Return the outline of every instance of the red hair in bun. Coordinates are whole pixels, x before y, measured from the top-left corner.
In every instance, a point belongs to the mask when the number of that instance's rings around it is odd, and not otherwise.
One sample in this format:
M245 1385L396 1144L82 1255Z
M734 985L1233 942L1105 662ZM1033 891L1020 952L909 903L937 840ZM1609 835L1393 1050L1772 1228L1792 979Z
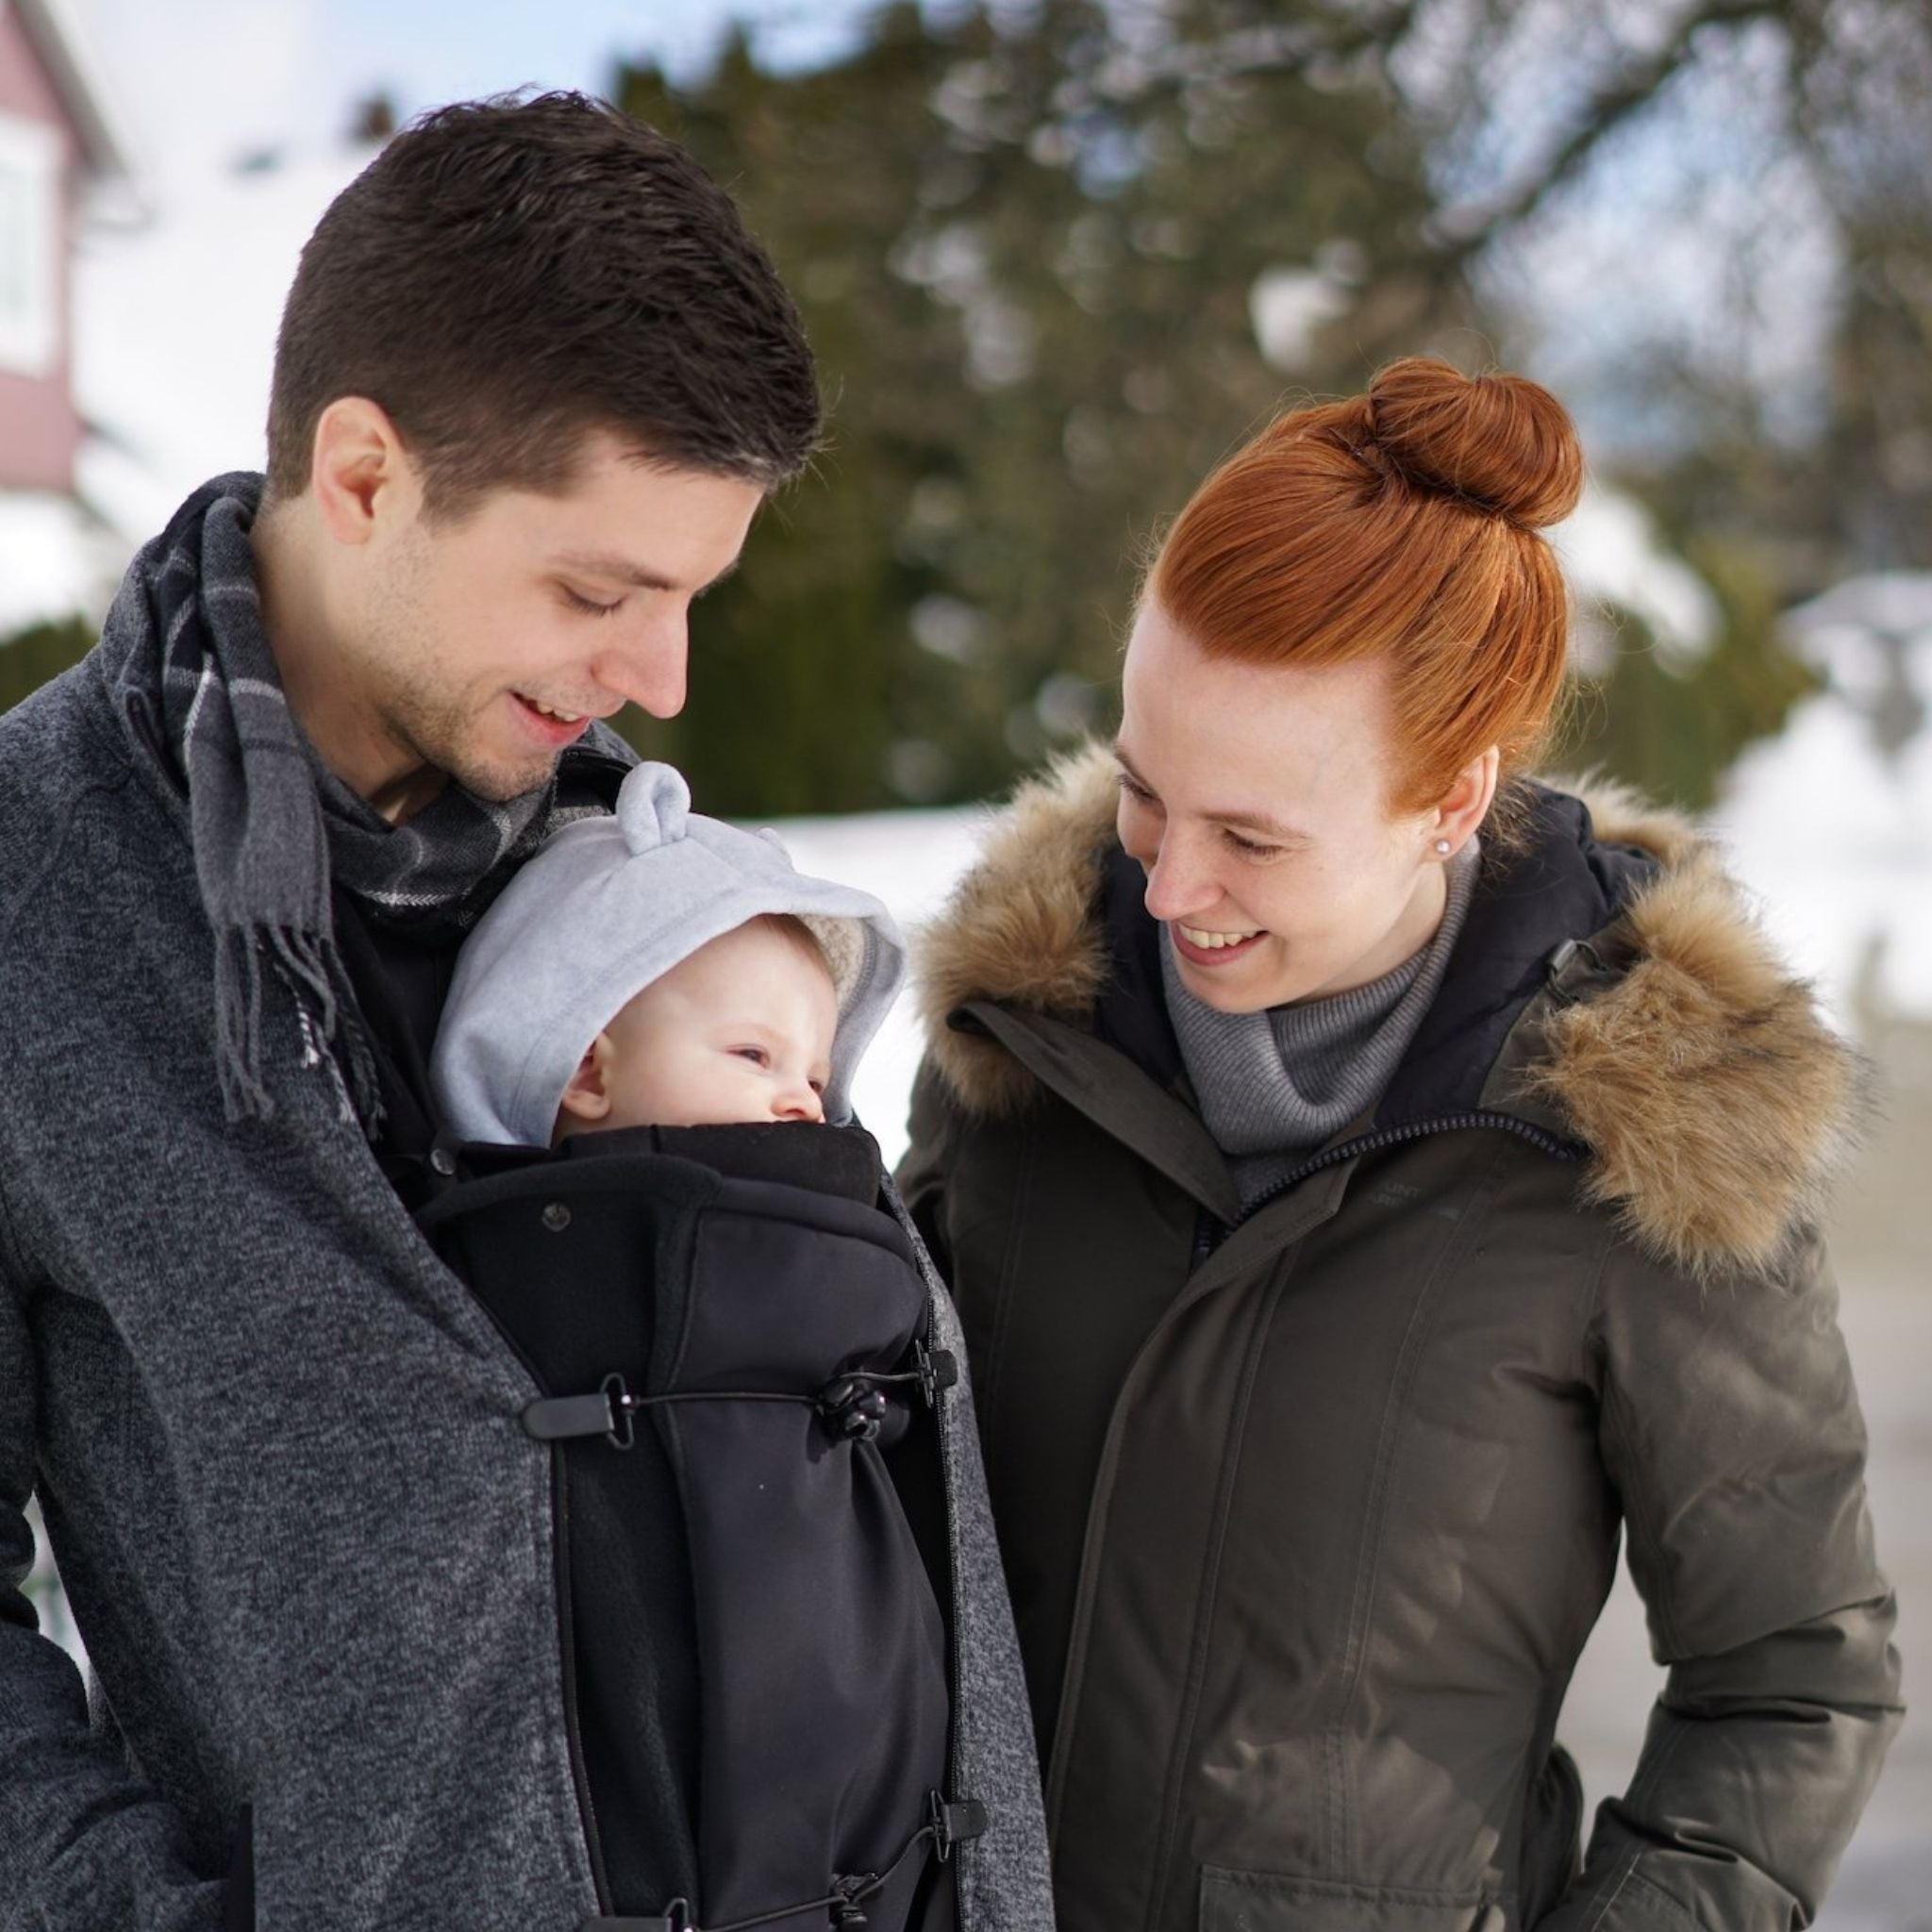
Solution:
M1437 358L1408 358L1387 366L1363 396L1286 413L1207 477L1175 522L1153 563L1143 591L1208 657L1317 668L1381 655L1391 661L1403 771L1391 809L1423 811L1445 795L1457 774L1491 743L1500 746L1506 773L1531 761L1546 737L1562 688L1567 647L1567 596L1556 559L1538 527L1567 516L1579 496L1583 460L1573 423L1559 403L1540 385L1509 374L1469 378Z

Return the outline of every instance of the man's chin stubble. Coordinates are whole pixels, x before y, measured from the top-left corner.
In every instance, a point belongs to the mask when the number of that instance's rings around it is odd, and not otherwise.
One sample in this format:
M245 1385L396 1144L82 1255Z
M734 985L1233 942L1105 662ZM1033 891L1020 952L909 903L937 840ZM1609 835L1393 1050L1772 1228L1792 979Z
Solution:
M424 768L437 771L464 791L491 804L506 804L541 789L554 778L558 758L534 754L527 765L513 765L482 758L466 748L464 724L453 719L433 719L413 726L393 717L387 721L389 734L399 748Z

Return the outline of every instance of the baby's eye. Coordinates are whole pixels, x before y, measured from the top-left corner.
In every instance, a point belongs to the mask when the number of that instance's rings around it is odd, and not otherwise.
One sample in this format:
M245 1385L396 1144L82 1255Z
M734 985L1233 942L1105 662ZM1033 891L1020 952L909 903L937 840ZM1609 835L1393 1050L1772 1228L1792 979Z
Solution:
M762 1070L770 1064L770 1055L766 1049L756 1045L741 1045L728 1050L735 1057L745 1058Z
M823 1097L826 1088L827 1083L825 1079L821 1077L814 1077L809 1080L808 1085L815 1095Z

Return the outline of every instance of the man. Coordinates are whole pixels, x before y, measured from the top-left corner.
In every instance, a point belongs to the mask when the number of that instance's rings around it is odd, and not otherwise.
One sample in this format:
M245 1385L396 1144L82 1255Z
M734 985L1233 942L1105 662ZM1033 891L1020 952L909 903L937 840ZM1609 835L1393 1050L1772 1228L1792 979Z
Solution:
M763 494L804 467L820 429L813 369L791 304L729 201L675 145L578 96L452 107L408 129L336 201L306 248L278 340L266 475L217 478L137 558L94 654L0 722L0 1926L78 1932L399 1926L523 1932L673 1921L670 1901L624 1895L661 1857L583 1731L649 1727L649 1711L579 1710L569 1605L559 1605L548 1456L515 1426L532 1384L481 1307L421 1241L407 1209L448 1163L423 1070L457 943L516 866L565 818L607 808L630 757L601 722L628 700L666 717L681 706L689 605L732 566ZM1048 1924L1038 1805L1005 1604L996 1583L960 1595L956 1622L955 1771L993 1819L954 1869L962 1926ZM36 1491L98 1677L90 1696L19 1592L32 1556L24 1509ZM958 1443L948 1470L972 1541L977 1466ZM958 1569L997 1577L976 1541Z

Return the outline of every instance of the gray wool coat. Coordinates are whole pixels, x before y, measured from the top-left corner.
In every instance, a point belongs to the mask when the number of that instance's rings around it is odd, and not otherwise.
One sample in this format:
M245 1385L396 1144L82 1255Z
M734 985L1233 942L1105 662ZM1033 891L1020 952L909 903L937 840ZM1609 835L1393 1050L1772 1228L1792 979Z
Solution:
M223 1119L212 1039L211 947L179 808L128 755L92 658L0 719L0 1932L212 1932L223 1924L230 1861L252 1841L257 1924L267 1932L410 1926L413 1932L573 1932L597 1909L566 1734L547 1453L515 1424L534 1388L481 1307L425 1243L326 1081L300 1065L297 1014L272 981L264 1023L274 1117L232 1125ZM991 1832L958 1852L963 1932L1050 1926L1044 1841L1024 1698L964 1386L941 1411L954 1519L958 1660L955 1790L990 1806ZM37 1493L97 1679L86 1686L21 1592L33 1552L23 1510ZM942 1341L953 1318L936 1287Z

